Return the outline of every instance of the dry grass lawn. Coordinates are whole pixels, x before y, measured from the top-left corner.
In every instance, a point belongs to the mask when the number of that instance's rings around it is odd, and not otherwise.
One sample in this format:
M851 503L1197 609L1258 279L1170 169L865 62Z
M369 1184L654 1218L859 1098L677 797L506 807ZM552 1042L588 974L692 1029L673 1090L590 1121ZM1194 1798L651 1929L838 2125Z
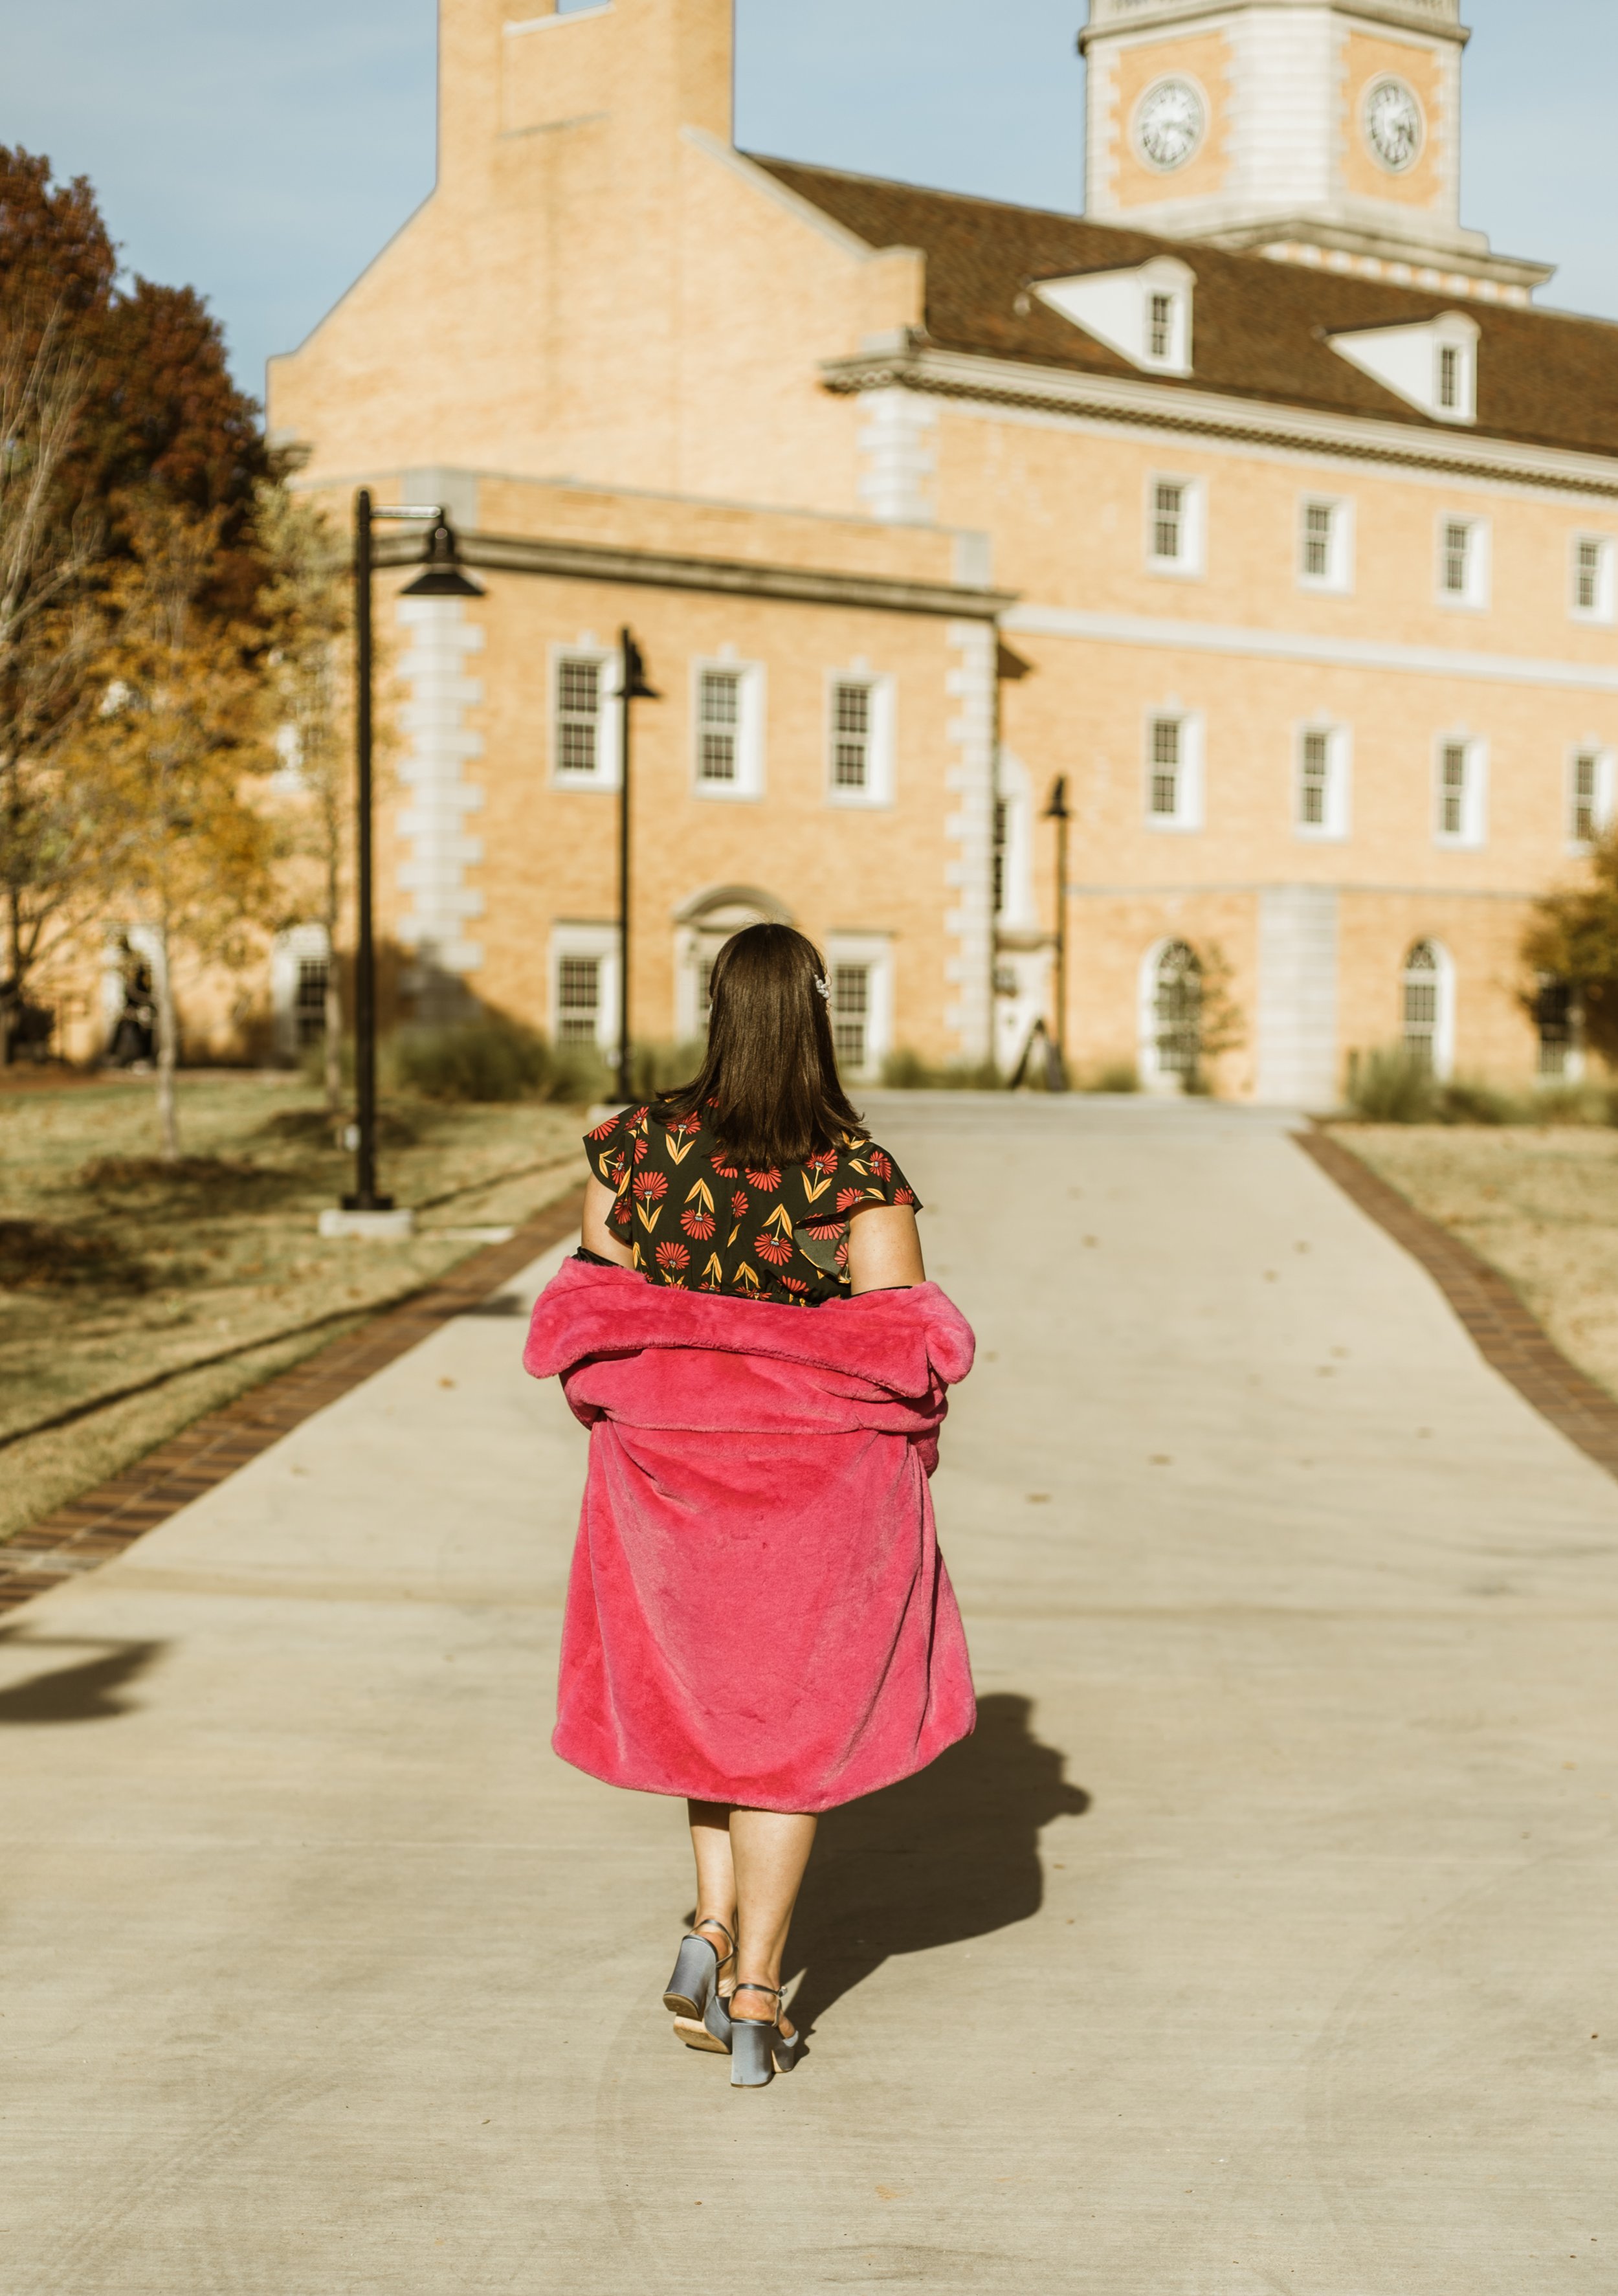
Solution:
M584 1177L581 1111L523 1103L465 1108L395 1099L385 1111L381 1176L383 1187L419 1210L419 1234L404 1243L320 1240L317 1214L351 1184L352 1160L333 1148L315 1094L297 1077L207 1072L181 1080L182 1165L158 1164L151 1080L125 1079L0 1092L0 1540L122 1467L199 1415L315 1350L376 1308L404 1295L480 1247L470 1228L517 1225ZM28 1431L157 1375L172 1374L145 1393L105 1404L59 1428Z
M1508 1279L1565 1355L1592 1377L1618 1395L1618 1130L1579 1126L1539 1128L1352 1124L1334 1128L1335 1136L1421 1211L1458 1235Z

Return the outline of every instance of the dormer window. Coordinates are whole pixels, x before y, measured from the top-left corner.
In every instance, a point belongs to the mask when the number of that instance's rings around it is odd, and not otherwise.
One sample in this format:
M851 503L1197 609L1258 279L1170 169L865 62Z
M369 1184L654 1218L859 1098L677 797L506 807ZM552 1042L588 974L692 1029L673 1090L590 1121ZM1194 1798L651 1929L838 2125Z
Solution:
M1410 325L1354 331L1328 338L1332 349L1401 398L1437 421L1468 424L1475 421L1478 324L1466 313L1449 312L1436 319Z
M1151 293L1148 299L1149 314L1148 355L1153 361L1164 361L1171 358L1173 346L1174 300L1171 294L1159 291Z
M1036 283L1033 290L1043 302L1144 371L1184 375L1192 371L1192 298L1196 277L1189 266L1173 257L1159 257L1136 268L1085 275Z

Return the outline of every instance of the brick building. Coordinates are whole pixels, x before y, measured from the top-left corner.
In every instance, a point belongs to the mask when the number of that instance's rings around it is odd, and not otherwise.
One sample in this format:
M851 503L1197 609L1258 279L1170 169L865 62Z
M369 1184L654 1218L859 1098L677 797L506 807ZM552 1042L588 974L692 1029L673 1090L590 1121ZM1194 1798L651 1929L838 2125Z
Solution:
M790 916L828 946L849 1066L872 1074L888 1049L1009 1065L1051 1004L1056 890L1046 793L1064 775L1072 819L1066 913L1070 1050L1080 1070L1126 1059L1170 1088L1194 1056L1195 982L1217 965L1242 1018L1222 1089L1317 1104L1337 1095L1349 1053L1406 1037L1438 1066L1515 1077L1577 1066L1576 1026L1552 987L1536 1024L1521 1004L1516 950L1526 901L1568 873L1611 807L1618 734L1618 330L1532 305L1547 266L1499 255L1460 223L1458 0L1096 0L1088 29L1087 216L1076 217L744 155L731 144L731 0L639 0L518 17L515 0L441 0L441 138L437 190L301 348L271 365L272 434L308 452L301 484L448 504L487 596L397 603L411 749L381 842L385 931L415 954L418 983L448 979L563 1036L615 1035L616 632L632 624L662 699L637 708L633 1034L667 1041L696 1031L713 949L748 916Z

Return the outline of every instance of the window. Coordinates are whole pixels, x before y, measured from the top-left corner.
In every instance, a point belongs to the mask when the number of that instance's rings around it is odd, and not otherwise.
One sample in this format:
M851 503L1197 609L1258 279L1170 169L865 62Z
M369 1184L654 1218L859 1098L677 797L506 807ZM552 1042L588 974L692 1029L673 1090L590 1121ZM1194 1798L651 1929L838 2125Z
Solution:
M1461 403L1461 373L1462 353L1459 346L1446 343L1440 346L1438 355L1437 398L1440 408L1446 411L1458 411Z
M1298 834L1323 839L1345 836L1348 826L1348 742L1346 729L1325 726L1304 726L1298 735L1295 760L1294 822Z
M1577 750L1570 760L1568 787L1568 839L1571 845L1582 849L1591 845L1608 826L1613 816L1614 764L1612 753L1594 746Z
M1181 723L1170 718L1153 720L1151 737L1151 784L1150 810L1155 817L1178 817L1181 791Z
M1439 592L1444 603L1480 607L1487 603L1487 532L1482 521L1463 518L1444 518L1439 524Z
M1006 884L1006 849L1009 839L1009 804L1004 798L997 798L993 806L993 871L992 906L993 914L998 918L1004 909Z
M559 960L557 1036L561 1043L595 1043L598 1037L601 1003L601 960L596 956L563 955Z
M1300 764L1299 825L1323 829L1327 824L1330 790L1330 736L1324 732L1310 731L1303 734Z
M614 924L558 923L552 931L550 947L551 1035L558 1045L594 1046L608 1053L616 1047L618 1021L618 934Z
M833 688L833 728L832 783L837 789L863 791L869 784L870 721L870 690L866 685L838 681Z
M297 1041L300 1048L322 1041L325 1032L325 1006L330 972L329 960L323 956L304 956L299 958L295 990L294 1011Z
M1447 737L1440 742L1437 752L1434 828L1438 841L1453 845L1480 846L1484 842L1485 759L1482 743L1467 737Z
M1432 943L1419 941L1407 954L1403 977L1403 1043L1413 1064L1427 1073L1437 1073L1441 983L1439 958Z
M1197 720L1178 712L1156 713L1148 719L1146 758L1146 807L1148 826L1192 829L1201 825L1200 727Z
M863 1071L869 1063L869 1031L870 1017L870 967L865 964L835 963L831 965L830 1000L834 1046L839 1066L852 1072Z
M1452 521L1446 522L1443 531L1442 586L1447 594L1463 597L1468 594L1473 529L1467 521Z
M1164 1080L1186 1080L1195 1076L1200 1062L1204 968L1195 950L1184 941L1173 940L1161 946L1151 964L1148 982L1147 1058L1144 1064L1149 1075Z
M1205 523L1203 489L1199 481L1174 477L1155 477L1150 482L1148 497L1148 560L1152 570L1197 578L1203 570Z
M1572 607L1576 618L1607 622L1614 620L1614 544L1608 537L1581 536L1575 537L1573 556Z
M751 799L762 794L763 674L758 666L722 659L695 665L693 694L695 787L701 796Z
M612 655L582 648L556 650L552 657L552 767L555 782L565 786L616 786L617 765L615 730L617 722L616 671Z
M1544 1078L1570 1082L1578 1080L1582 1072L1582 1029L1577 1000L1569 983L1541 975L1535 997L1534 1014L1538 1041L1538 1073Z
M1305 498L1300 505L1298 578L1304 586L1316 589L1347 590L1350 579L1350 515L1348 506L1341 501L1326 498Z
M698 768L699 781L734 785L739 778L740 718L740 672L708 669L702 671L699 681Z
M1185 554L1186 533L1186 488L1178 482L1158 481L1154 488L1152 554L1158 561L1179 563Z
M866 676L861 663L854 675L837 674L829 681L828 693L828 794L834 802L878 804L891 800L893 691L891 680Z
M1153 292L1148 298L1148 357L1155 360L1163 361L1170 359L1173 354L1174 298L1165 292Z

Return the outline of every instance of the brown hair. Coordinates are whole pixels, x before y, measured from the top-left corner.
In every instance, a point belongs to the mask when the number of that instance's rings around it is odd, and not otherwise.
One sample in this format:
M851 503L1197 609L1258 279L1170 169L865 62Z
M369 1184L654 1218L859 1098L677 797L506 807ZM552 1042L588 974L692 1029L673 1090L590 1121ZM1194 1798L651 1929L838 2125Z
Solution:
M786 924L761 923L739 931L723 946L713 968L707 1050L696 1078L665 1096L661 1105L675 1117L710 1113L720 1140L731 1154L756 1168L796 1163L831 1146L836 1133L862 1126L839 1082L827 997L820 985L828 979L821 955L805 937Z

